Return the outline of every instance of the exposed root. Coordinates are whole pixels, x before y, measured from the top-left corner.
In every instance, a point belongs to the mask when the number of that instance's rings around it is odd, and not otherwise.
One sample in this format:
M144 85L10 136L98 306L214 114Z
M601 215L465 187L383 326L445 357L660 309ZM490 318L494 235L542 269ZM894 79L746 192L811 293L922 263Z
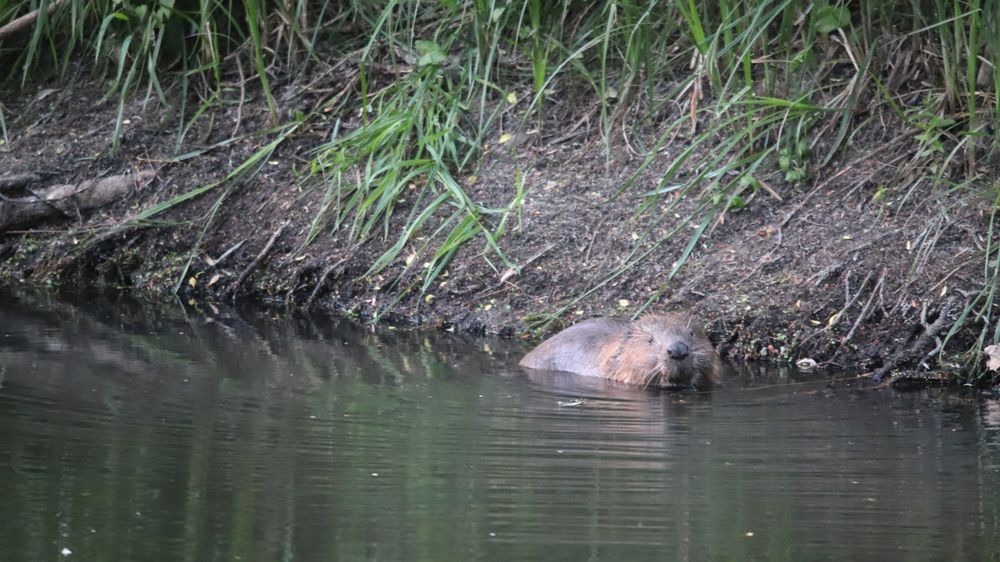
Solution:
M938 335L952 323L951 315L954 309L954 298L949 298L942 306L937 319L932 323L927 323L927 302L923 304L920 316L920 322L925 332L910 346L896 352L890 360L872 374L873 380L880 381L890 372L907 359L917 356L922 356L924 362L934 354L941 351L943 344ZM933 341L936 345L931 351L924 353Z
M291 222L286 220L273 234L262 249L254 259L243 271L227 292L229 296L235 296L236 292L245 280L259 265L272 249L276 241Z
M342 268L356 253L356 249L349 251L345 257L339 260L325 269L319 279L305 303L304 308L309 309L312 305L321 290L332 273Z
M833 362L844 348L851 340L860 325L870 316L875 297L880 294L883 286L886 274L886 270L884 267L877 281L873 287L869 298L855 322L847 334L841 341L841 342L830 361ZM862 293L859 289L858 294Z

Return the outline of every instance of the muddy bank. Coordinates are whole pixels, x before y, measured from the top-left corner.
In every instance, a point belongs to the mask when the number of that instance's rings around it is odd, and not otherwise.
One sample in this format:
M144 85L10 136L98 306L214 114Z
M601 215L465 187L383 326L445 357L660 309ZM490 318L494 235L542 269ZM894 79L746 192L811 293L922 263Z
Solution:
M636 184L620 194L657 130L618 130L607 153L597 128L578 119L587 100L554 107L542 135L534 131L500 144L520 115L498 124L477 167L459 176L463 188L482 207L509 206L521 177L525 192L523 204L496 243L511 263L503 264L480 237L465 244L425 294L419 294L420 275L402 274L407 264L428 262L430 250L418 241L378 276L364 274L396 237L392 231L358 245L328 229L306 244L324 194L306 168L312 150L331 134L332 120L308 120L274 148L256 172L223 182L234 169L274 138L262 99L210 109L178 142L178 111L133 99L125 109L126 127L119 151L112 151L111 140L117 108L98 83L81 81L69 87L44 84L5 99L10 143L0 149L0 176L31 173L38 179L3 194L9 198L46 187L125 174L156 173L151 184L97 210L64 210L42 222L16 226L0 234L0 276L5 283L62 286L115 286L156 298L177 294L193 300L241 299L330 311L343 315L467 331L519 335L555 316L546 329L597 315L631 315L646 305L657 311L691 309L702 313L723 354L741 358L804 359L881 374L941 367L931 353L941 345L953 320L984 283L983 262L992 193L933 189L917 169L904 188L884 188L898 184L914 132L886 114L882 130L857 139L818 177L792 184L775 175L742 206L704 224L688 217L698 202L686 200L668 211L669 196L638 212L664 165L690 142L690 132L675 134ZM323 100L315 81L305 90L305 79L275 85L283 116L314 109ZM974 335L963 332L947 339L950 355L967 350ZM977 174L997 178L996 160L978 161ZM695 246L687 248L692 233L703 232ZM674 262L690 251L682 267L674 272ZM152 215L148 211L169 202L168 210ZM175 198L196 191L196 196L178 203ZM679 225L681 234L666 238Z

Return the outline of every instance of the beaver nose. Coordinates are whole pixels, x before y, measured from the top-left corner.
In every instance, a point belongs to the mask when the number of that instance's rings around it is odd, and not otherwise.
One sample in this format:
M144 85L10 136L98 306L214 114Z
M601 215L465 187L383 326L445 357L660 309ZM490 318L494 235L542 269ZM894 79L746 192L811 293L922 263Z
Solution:
M681 341L677 341L668 346L667 350L669 357L676 361L680 361L686 358L689 354L690 350L687 344Z

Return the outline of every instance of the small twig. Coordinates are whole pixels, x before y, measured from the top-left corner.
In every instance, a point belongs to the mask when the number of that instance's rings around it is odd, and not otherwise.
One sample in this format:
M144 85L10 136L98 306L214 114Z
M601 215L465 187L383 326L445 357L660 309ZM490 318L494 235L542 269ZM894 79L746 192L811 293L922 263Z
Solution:
M828 332L840 322L846 312L856 301L862 293L864 288L873 274L869 273L859 287L858 291L851 297L850 284L851 270L845 274L845 304L840 310L829 317L831 319L836 319L836 322L831 323L829 319L823 327L802 339L798 346L800 346L818 336Z
M494 287L498 287L505 283L508 279L516 274L519 274L532 263L547 253L557 245L554 243L549 245L528 259L522 264L515 269L513 268L508 268L501 273L499 281Z
M982 257L978 256L973 256L952 269L948 272L936 283L927 290L928 294L934 293L952 277L956 273L967 268L969 264L979 261ZM954 257L956 258L971 250L965 248L956 253Z
M623 142L627 152L632 156L638 156L640 153L634 149L628 139L627 133L629 128L627 127L622 127L621 129Z
M932 253L943 233L954 223L946 216L939 214L918 237L922 239L917 253L911 275L911 279L916 277L923 269L930 259ZM907 287L911 284L907 282ZM934 227L933 231L929 230Z
M770 195L779 202L784 202L782 197L771 187L763 180L759 180L759 185Z
M227 292L230 296L235 295L237 290L254 269L255 270L270 251L278 238L289 225L291 221L285 221L272 235L263 248L249 265L243 271Z
M585 248L583 262L585 263L589 262L593 245L598 235L604 232L602 229L603 224L608 219L609 214L603 214L603 215L593 230L593 231ZM548 252L548 249L544 250Z
M594 106L585 112L579 120L571 126L569 131L563 135L552 140L545 140L550 145L557 145L567 141L580 135L589 132L589 124L591 119L598 109L598 105L594 103ZM584 130L579 129L586 123L588 124L588 128Z
M335 105L345 96L353 91L360 79L360 72L355 71L349 82L341 89L339 93L324 103L322 105L321 111L334 109Z
M838 254L847 257L871 246L877 242L890 235L897 234L900 229L891 229L880 233L875 236L848 249ZM836 261L814 274L807 278L807 282L815 280L814 285L818 287L831 275L835 273L845 265L845 261Z
M511 277L522 272L532 263L553 249L557 244L553 243L544 248L529 258L515 270L514 268L507 268L501 274L498 282L488 287L484 288L478 286L470 290L459 293L454 292L451 294L470 294L476 292L475 299L480 300L487 298L495 294L502 292L505 284L509 284L517 288L517 286L509 281Z
M828 277L841 269L845 265L843 261L838 261L829 265L806 279L807 282L815 280L813 285L819 287Z
M210 266L213 267L217 267L225 260L243 245L248 239L244 239L240 241L233 245L217 258L211 261Z
M830 177L819 183L802 198L784 217L779 225L779 228L785 227L791 220L805 205L811 197L834 180L847 173L857 161L849 164Z
M520 267L522 271L529 265L553 249L557 245L556 243L552 243L541 250L526 260Z

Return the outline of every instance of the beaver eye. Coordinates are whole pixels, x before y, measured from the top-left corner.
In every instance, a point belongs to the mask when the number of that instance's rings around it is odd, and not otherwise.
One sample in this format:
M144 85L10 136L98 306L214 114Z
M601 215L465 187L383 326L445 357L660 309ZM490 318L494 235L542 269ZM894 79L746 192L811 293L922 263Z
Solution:
M694 337L694 333L693 330L689 330L689 337Z
M653 344L654 340L653 336L649 336L647 340L648 345L649 344Z

